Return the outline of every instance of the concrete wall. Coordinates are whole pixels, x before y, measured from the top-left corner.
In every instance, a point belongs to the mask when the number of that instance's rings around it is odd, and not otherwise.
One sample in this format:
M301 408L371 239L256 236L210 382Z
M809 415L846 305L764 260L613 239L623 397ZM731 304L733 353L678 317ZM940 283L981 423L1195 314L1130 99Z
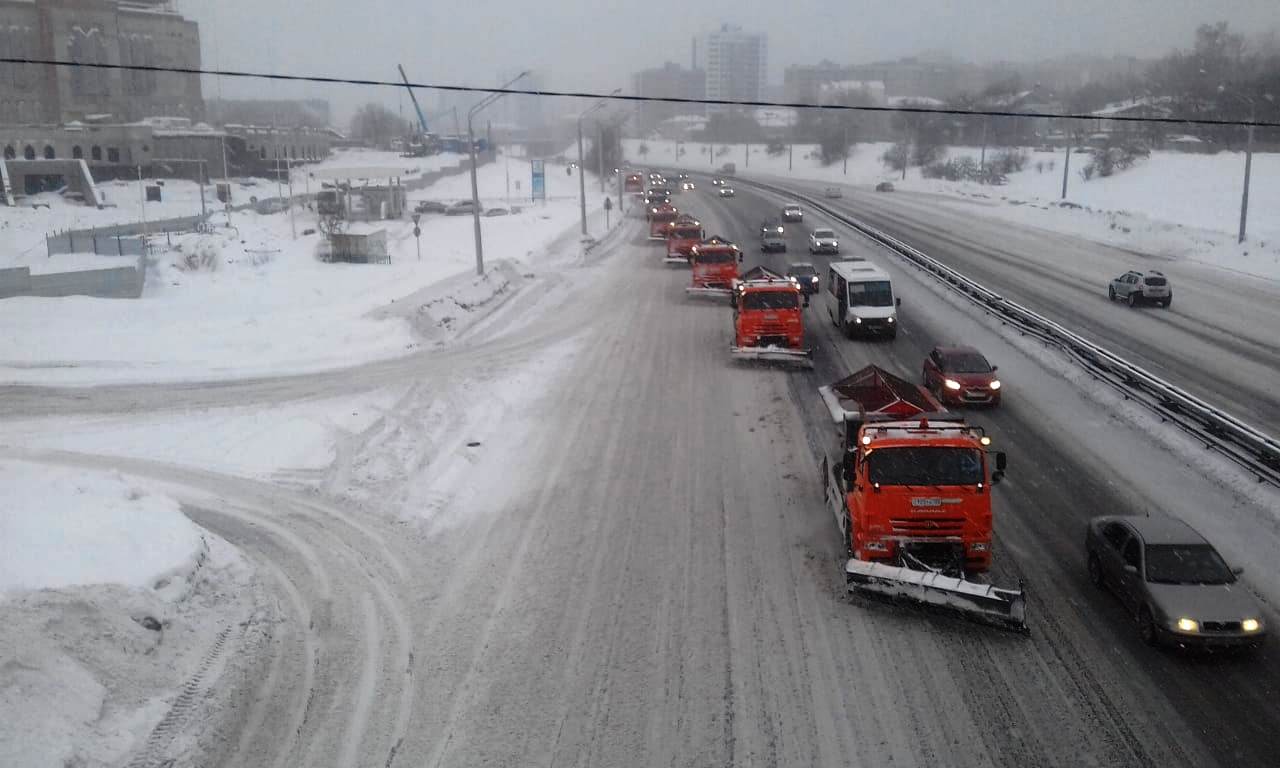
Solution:
M61 297L81 295L103 298L124 298L135 299L141 296L145 280L145 259L140 257L136 266L35 275L30 274L29 267L0 269L0 299L21 296L48 297Z

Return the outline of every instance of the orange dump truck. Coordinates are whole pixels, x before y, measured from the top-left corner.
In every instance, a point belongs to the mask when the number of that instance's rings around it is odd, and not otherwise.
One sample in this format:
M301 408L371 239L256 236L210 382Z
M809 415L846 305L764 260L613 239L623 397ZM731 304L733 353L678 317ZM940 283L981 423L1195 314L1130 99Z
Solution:
M649 240L665 241L669 222L674 222L679 215L678 209L668 202L652 204L647 212L650 227Z
M700 222L691 216L681 215L674 221L669 223L666 236L666 252L663 263L688 266L690 260L690 250L701 242L705 234Z
M781 276L763 267L756 267L747 272L736 284L731 300L734 308L734 324L735 340L730 352L733 359L784 362L812 368L811 350L804 347L803 307L805 301L798 282L794 279Z
M718 236L714 236L690 248L690 262L692 269L691 284L685 289L690 296L730 297L739 276L738 266L744 256L739 248L732 242Z
M1004 476L1005 454L988 451L991 442L981 427L966 424L962 417L947 412L925 389L874 366L869 366L819 391L837 426L836 439L822 466L825 499L835 517L848 558L845 570L850 590L872 592L944 608L1006 628L1025 630L1025 601L1022 589L1000 589L965 577L987 572L992 563L992 487Z
M629 173L624 180L624 191L628 194L641 195L644 191L644 178L642 174L638 173Z

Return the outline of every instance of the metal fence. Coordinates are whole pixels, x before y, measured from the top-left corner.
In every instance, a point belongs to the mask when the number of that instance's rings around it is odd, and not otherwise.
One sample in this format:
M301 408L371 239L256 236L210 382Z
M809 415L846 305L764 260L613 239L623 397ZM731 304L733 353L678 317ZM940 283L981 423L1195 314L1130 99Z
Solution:
M136 257L146 255L146 239L140 236L127 236L120 234L100 234L96 232L88 233L70 231L45 237L49 257L74 253L92 253L105 256L122 256Z
M145 256L137 256L136 266L32 275L28 267L0 269L0 299L21 296L46 297L60 297L82 295L103 298L140 298L145 283L146 261Z

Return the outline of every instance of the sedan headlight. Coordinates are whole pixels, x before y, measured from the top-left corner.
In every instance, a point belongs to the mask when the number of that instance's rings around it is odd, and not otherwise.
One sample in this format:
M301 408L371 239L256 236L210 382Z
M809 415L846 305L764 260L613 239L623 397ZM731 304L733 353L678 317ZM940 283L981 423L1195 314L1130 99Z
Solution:
M1255 618L1242 620L1241 627L1244 632L1254 633L1259 631L1261 627L1260 621Z
M1001 387L1001 382L998 380L993 380L989 386L991 390L999 390Z
M961 390L961 383L955 380L946 379L944 383L945 387L950 390L957 391Z
M782 226L778 226L780 227L777 227L777 232L780 234L784 232L784 228Z
M838 240L833 240L831 243L832 247L837 247L840 245L839 244Z
M896 323L896 318L892 316L891 316L886 319L887 323L892 324Z
M854 317L855 324L862 324L863 320L859 317Z
M1178 630L1183 632L1194 633L1199 631L1199 623L1195 620L1183 617L1178 619L1176 623L1176 626Z

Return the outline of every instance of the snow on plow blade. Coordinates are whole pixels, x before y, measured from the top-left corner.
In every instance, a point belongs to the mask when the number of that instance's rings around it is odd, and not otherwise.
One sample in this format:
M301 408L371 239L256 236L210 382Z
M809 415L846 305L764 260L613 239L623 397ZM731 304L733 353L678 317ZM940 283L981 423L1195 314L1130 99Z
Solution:
M866 592L940 608L986 624L1024 633L1028 631L1026 623L1025 597L1021 589L1010 590L977 583L931 571L850 559L845 567L849 590Z
M721 298L729 298L732 294L732 289L727 287L722 288L701 286L688 286L685 290L688 295L694 297Z
M785 347L770 346L762 347L746 347L732 346L730 351L732 359L743 360L780 362L812 368L811 349L793 349Z
M663 258L664 264L672 265L687 266L689 265L688 257L677 254L670 254Z

